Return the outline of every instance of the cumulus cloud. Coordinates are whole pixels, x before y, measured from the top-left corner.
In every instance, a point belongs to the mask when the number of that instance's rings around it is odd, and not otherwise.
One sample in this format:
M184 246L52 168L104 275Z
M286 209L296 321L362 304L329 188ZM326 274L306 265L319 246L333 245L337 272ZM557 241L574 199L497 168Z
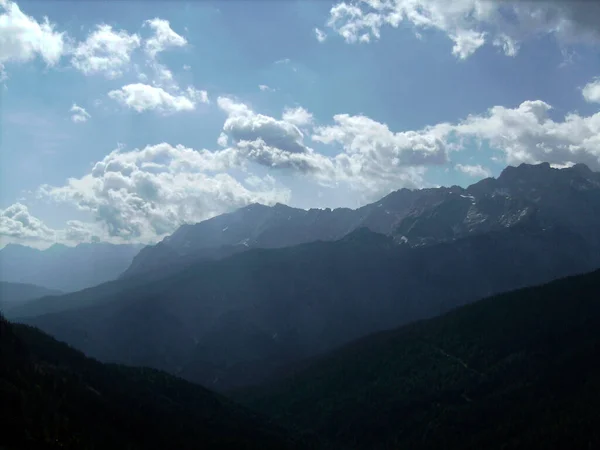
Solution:
M156 111L163 114L171 114L177 112L194 110L198 103L208 103L208 95L206 91L201 91L190 87L180 95L175 95L171 94L160 87L139 83L124 86L117 90L109 91L108 96L122 105L138 112L151 111Z
M151 242L172 232L183 223L193 223L254 202L269 204L289 201L289 191L278 187L271 177L264 178L260 184L255 179L249 184L237 180L226 171L239 164L234 150L226 149L216 152L200 151L164 143L130 151L117 149L95 164L91 172L80 178L70 178L64 186L42 186L38 193L43 197L75 205L82 210L91 212L100 223L104 225L110 236L130 241Z
M298 126L312 124L313 116L301 107L284 110L282 120L254 112L247 105L221 96L216 103L228 114L218 143L223 147L230 145L229 150L234 151L240 166L250 163L258 164L273 170L284 170L300 174L323 185L334 187L343 184L371 198L391 188L422 186L425 169L415 162L412 167L409 155L423 152L426 144L431 147L440 146L429 150L438 152L437 158L446 161L442 143L428 143L426 135L418 140L409 133L402 152L392 149L394 143L384 143L385 139L400 140L385 127L365 117L336 116L337 125L316 128L312 140L321 144L341 144L341 151L327 154L320 153L304 144L304 136ZM435 160L431 157L430 161L423 160L422 166ZM379 127L376 131L368 130Z
M141 40L138 34L129 34L126 30L114 31L111 25L101 24L96 27L95 31L89 34L85 41L79 43L75 48L72 55L71 64L85 75L101 74L110 79L116 78L122 75L123 71L130 65L132 53L141 45Z
M265 145L292 153L302 153L308 150L303 142L304 136L298 127L294 124L285 120L278 120L272 117L255 113L246 105L235 101L226 97L218 97L217 102L218 106L229 115L228 116L223 127L223 131L232 141L235 144L245 141L251 142L260 139Z
M89 242L102 239L100 235L102 232L95 224L91 224L75 220L67 221L64 228L60 229L54 229L46 225L43 221L31 214L27 206L21 203L15 203L4 209L0 209L0 242L4 243L13 242L25 243L34 246L38 246L42 247L52 243L76 244L82 242Z
M433 127L427 127L422 130L393 133L387 126L362 115L352 116L345 114L339 114L334 116L335 125L316 127L312 140L326 144L339 143L348 155L361 154L383 166L390 164L394 166L413 166L437 164L444 164L447 160L448 144L445 139L450 131L450 126L446 124L440 124Z
M573 161L584 163L596 170L600 170L600 113L586 117L573 113L568 113L562 121L553 121L548 114L552 106L540 100L522 102L517 108L508 108L501 106L496 106L489 109L487 114L470 116L452 128L458 135L486 142L493 148L504 153L505 161L509 164L517 164L522 162L535 163L546 161L553 164L562 164Z
M600 79L596 79L588 84L582 89L582 94L585 100L588 102L600 103Z
M536 2L508 2L497 0L458 0L450 2L445 0L359 0L337 3L330 10L327 26L344 38L347 43L367 43L381 38L381 32L384 27L398 28L403 22L412 25L418 34L421 30L429 29L444 33L454 42L452 53L462 59L467 58L487 42L501 48L507 56L513 56L518 52L520 43L528 38L541 35L553 35L561 45L577 43L600 44L600 30L597 25L600 14L600 5L596 2L558 1Z
M138 33L115 29L110 25L102 23L95 26L83 41L78 41L64 32L57 31L56 26L45 17L39 21L23 13L17 4L9 0L0 0L0 81L7 78L6 64L12 62L27 62L37 57L41 58L49 65L56 65L63 56L70 56L70 65L85 75L101 75L109 79L115 79L132 69L136 69L140 78L175 94L180 94L181 90L175 81L171 70L157 60L158 54L170 49L187 46L187 40L172 29L169 21L158 18L145 21L142 26L151 30L151 35L146 39L142 39ZM134 63L139 50L144 50L145 60L142 65L149 69L150 73L142 72L139 64Z
M491 176L491 171L487 168L480 165L470 165L456 164L455 169L469 176L477 178L486 178Z
M334 116L334 125L317 127L311 139L325 144L342 146L343 152L335 158L359 159L363 174L367 169L373 179L384 177L387 172L404 167L423 167L448 163L448 152L461 150L466 146L478 147L485 144L507 164L550 162L559 166L576 162L584 163L596 170L600 170L600 113L585 117L574 113L567 114L563 120L553 120L549 115L552 106L540 100L524 101L516 107L494 106L484 113L471 115L455 123L442 123L417 130L393 132L385 125L364 116L352 116L344 114Z
M71 119L74 123L80 123L85 122L92 117L91 116L83 107L81 107L74 103L71 108L70 110L71 114L72 112Z
M294 108L286 108L283 113L282 118L284 121L290 123L299 127L302 127L311 124L313 120L313 115L302 107L298 107Z
M30 214L28 208L24 205L20 203L16 203L3 210L0 210L0 236L25 240L39 240L46 241L54 239L55 235L55 231L48 227L40 220Z
M145 25L149 27L153 30L153 36L146 40L144 45L144 49L151 58L155 58L157 54L171 47L183 47L187 45L187 40L182 36L176 33L170 26L170 21L158 18L154 18L145 22Z
M53 65L57 63L66 51L66 37L64 33L56 31L55 25L50 22L46 17L40 22L22 12L16 3L6 0L0 0L0 73L3 65L9 62L27 62L39 57L49 65Z

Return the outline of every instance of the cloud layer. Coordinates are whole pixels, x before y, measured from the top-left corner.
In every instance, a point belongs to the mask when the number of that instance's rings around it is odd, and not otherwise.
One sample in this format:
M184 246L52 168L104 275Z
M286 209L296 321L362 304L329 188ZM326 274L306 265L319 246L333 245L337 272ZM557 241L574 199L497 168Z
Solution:
M579 43L600 43L600 30L597 26L600 15L600 4L593 2L564 1L528 2L493 0L358 0L351 2L339 2L332 7L326 24L331 30L339 35L348 43L366 43L380 39L384 28L396 28L405 23L411 25L417 33L423 30L433 30L443 33L453 42L452 53L459 58L464 59L488 42L499 48L508 56L515 56L523 40L542 35L550 35L556 38L561 46ZM317 40L323 41L321 33L316 33Z
M427 186L425 178L428 167L450 165L454 152L462 151L465 145L487 146L496 153L498 159L509 164L548 162L560 168L579 162L587 163L592 169L600 170L600 112L588 117L570 113L561 122L549 118L550 105L540 100L526 101L515 107L494 106L482 114L469 116L455 123L441 123L417 130L393 131L386 125L362 115L338 114L329 125L314 124L313 116L303 108L285 109L280 119L254 112L248 105L222 96L216 103L227 114L219 141L222 148L215 150L198 150L164 143L127 151L118 148L96 164L90 172L79 178L71 178L64 186L42 186L39 192L42 197L71 204L94 215L110 238L149 242L172 232L183 223L195 222L253 202L270 204L290 201L291 192L276 182L272 175L256 176L258 166L271 171L273 175L280 171L303 177L305 181L328 187L343 187L359 193L366 200L374 200L392 190L404 187L415 188ZM475 179L490 176L490 170L480 164L457 164L453 167ZM322 146L322 152L309 147L307 141ZM303 133L296 124L306 127Z
M183 223L196 222L254 202L269 204L292 201L292 193L280 180L301 180L304 186L338 188L357 196L364 202L376 199L395 189L428 187L427 172L430 168L448 167L476 179L491 175L488 163L457 164L456 152L480 148L493 153L494 160L508 164L547 162L558 168L582 162L600 171L600 112L587 116L572 112L561 118L551 117L552 105L540 99L525 100L519 104L495 106L460 119L411 130L395 129L364 114L339 113L325 119L297 104L283 108L274 116L266 114L244 100L226 95L214 96L215 112L223 115L222 128L214 149L195 149L165 142L134 149L118 148L94 163L92 169L56 185L42 185L37 192L42 199L66 203L92 215L96 222L68 221L63 229L52 229L30 213L26 205L18 202L0 211L0 237L31 242L73 242L94 240L152 242L170 233ZM168 20L157 18L144 21L136 33L100 23L80 42L61 31L47 19L37 20L24 14L14 2L0 0L0 78L9 65L39 60L49 66L63 65L83 75L108 80L112 87L103 92L115 104L134 113L155 113L167 115L192 111L210 102L208 92L183 84L163 62L164 51L190 48L187 38L173 30ZM563 45L600 42L595 20L600 17L600 7L562 2L547 3L543 8L535 2L498 2L486 0L363 0L337 3L330 11L327 34L318 27L312 31L324 46L338 33L347 43L367 43L381 38L385 30L409 23L416 31L433 30L449 36L456 57L466 59L484 45L492 44L509 56L516 55L522 42L533 36L550 35ZM579 92L587 103L600 103L600 80L592 79ZM69 111L73 123L81 124L91 119L91 114L74 101ZM263 99L277 90L260 84ZM278 64L290 64L290 59L281 59Z
M110 237L141 242L151 242L172 232L183 223L197 222L232 209L256 202L270 204L289 201L289 191L276 185L272 178L264 177L250 184L239 181L226 171L236 165L234 153L226 150L218 152L198 151L180 146L174 146L164 143L130 151L117 149L95 164L91 172L79 178L70 178L64 186L57 187L45 185L40 188L39 193L42 197L74 205L81 210L91 212Z

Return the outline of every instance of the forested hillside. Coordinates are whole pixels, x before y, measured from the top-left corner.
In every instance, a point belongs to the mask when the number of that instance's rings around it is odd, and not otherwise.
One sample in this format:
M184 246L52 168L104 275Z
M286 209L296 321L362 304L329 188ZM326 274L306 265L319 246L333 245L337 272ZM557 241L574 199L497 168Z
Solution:
M5 450L40 449L141 449L195 449L199 448L220 449L240 448L255 449L285 449L306 448L276 428L266 425L262 418L201 387L155 370L102 364L33 328L21 325L12 325L0 316L0 421L2 428L0 435L0 448Z
M591 449L600 446L600 362L600 270L590 274L563 279L544 285L506 293L458 309L443 316L365 338L307 364L285 379L247 390L232 393L232 397L268 414L297 431L316 433L347 449L524 449Z

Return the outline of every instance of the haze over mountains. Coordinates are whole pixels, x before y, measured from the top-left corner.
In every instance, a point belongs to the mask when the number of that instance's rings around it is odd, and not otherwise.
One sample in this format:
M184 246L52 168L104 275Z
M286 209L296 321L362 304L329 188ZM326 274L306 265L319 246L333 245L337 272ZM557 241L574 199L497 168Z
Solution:
M257 415L206 389L154 370L101 364L33 328L9 323L0 315L0 422L2 426L0 437L0 448L5 449L90 449L105 448L128 449L196 449L201 441L202 448L221 449L239 448L258 449L294 449L305 448L276 427L269 425Z
M581 165L561 170L542 164L506 168L497 179L486 179L465 189L459 187L398 191L365 208L303 211L282 205L255 205L180 229L171 237L140 252L123 276L80 291L34 298L49 292L35 286L4 283L22 303L4 309L11 320L36 327L86 354L87 358L35 329L0 321L2 365L0 369L0 395L8 400L0 410L13 430L28 430L29 442L86 445L125 443L131 448L160 448L168 443L192 449L200 438L210 449L242 444L228 440L226 430L237 429L252 448L387 449L471 448L475 449L594 448L600 441L595 410L600 404L598 379L599 272L526 288L600 268L600 175ZM263 415L259 417L209 391L171 376L178 376L228 396ZM12 433L10 442L21 446L24 436ZM105 362L153 368L139 370ZM134 428L113 424L114 417ZM150 412L136 411L141 401ZM43 412L33 419L30 407ZM42 387L32 392L31 382Z
M600 312L600 272L596 272L496 296L459 309L441 317L373 335L318 358L302 362L284 376L263 385L227 394L234 400L263 413L261 417L205 389L153 370L100 364L35 329L0 321L0 419L6 427L0 435L2 448L116 448L141 449L173 447L201 448L320 449L478 449L526 450L556 448L584 450L600 445L597 411L600 406L599 340Z
M11 317L30 323L100 360L155 367L220 390L259 382L282 372L288 365L326 351L370 333L443 313L453 308L499 292L540 283L600 267L600 176L581 165L561 170L542 164L507 168L498 179L486 179L466 189L457 187L395 192L361 210L303 211L277 205L273 207L253 206L178 230L172 237L140 253L131 267L141 267L149 257L156 268L134 274L92 289L33 302L11 311ZM226 257L218 252L231 246L244 247L244 251ZM292 245L309 239L314 242Z
M61 291L49 289L30 284L18 283L13 283L0 281L0 311L5 313L14 307L21 307L29 301L43 297L62 294Z
M79 2L0 0L0 450L600 450L600 1L409 0Z
M14 244L9 244L0 250L0 281L31 284L50 289L71 292L97 285L116 278L129 266L133 258L143 246L135 244L127 245L116 245L105 243L83 243L73 247L56 244L44 250L35 249L30 247Z

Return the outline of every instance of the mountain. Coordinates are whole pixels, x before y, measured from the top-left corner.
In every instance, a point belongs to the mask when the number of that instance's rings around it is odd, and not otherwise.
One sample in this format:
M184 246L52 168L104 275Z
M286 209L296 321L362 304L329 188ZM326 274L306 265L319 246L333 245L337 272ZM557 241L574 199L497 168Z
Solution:
M123 276L130 276L173 264L187 264L203 260L215 260L254 248L282 248L317 241L336 241L359 227L367 227L373 231L385 234L390 234L394 227L408 210L414 199L420 196L423 192L404 189L390 194L378 202L355 210L346 208L305 210L278 204L271 207L258 204L252 204L231 213L221 215L196 224L182 226L172 235L155 245L144 248L134 259L131 265Z
M33 284L50 289L71 292L102 283L116 278L130 265L133 258L143 246L139 245L116 245L104 243L88 243L70 247L60 244L56 244L44 250L40 250L25 246L10 243L0 250L0 281Z
M600 174L593 172L582 163L566 169L553 169L547 162L536 165L523 164L518 167L507 167L497 179L488 178L464 189L456 187L439 189L435 195L421 197L413 206L411 210L394 229L392 234L410 245L430 244L503 229L520 224L535 222L538 227L558 226L574 231L595 246L599 243L597 230L600 225L600 196Z
M59 295L63 293L57 290L53 290L29 284L4 282L0 281L0 310L6 314L6 311L12 308L21 306L31 300L47 296Z
M522 164L518 167L508 166L497 179L487 178L465 189L457 186L414 190L403 189L391 193L379 201L354 210L348 208L303 210L279 204L272 207L256 204L192 225L184 225L171 236L155 245L144 248L135 258L123 277L176 265L180 267L202 260L215 260L253 248L280 248L309 242L337 240L358 228L366 227L375 232L393 236L400 242L413 246L433 244L474 234L500 230L530 220L538 220L541 226L562 225L597 240L595 230L600 224L600 215L591 213L600 207L600 175L582 164L563 169L554 169L547 163L535 165Z
M278 373L294 362L327 351L370 333L441 314L453 308L495 293L544 282L567 275L581 273L600 267L600 248L592 246L578 234L560 227L537 228L534 223L525 223L510 228L432 245L412 247L398 244L392 237L375 233L363 227L335 242L318 242L278 249L254 249L217 261L196 263L174 274L159 278L154 273L120 280L76 293L52 298L54 313L32 317L35 310L13 310L12 314L20 321L36 326L92 356L104 361L154 367L219 390L256 383Z
M278 428L268 425L258 416L222 397L200 387L155 370L102 364L33 328L10 324L0 315L0 421L3 430L0 436L0 449L92 449L103 448L126 449L195 449L199 448L216 449L242 448L247 449L294 449L311 447L289 437Z
M587 449L600 447L600 430L597 413L600 403L600 270L589 274L562 279L545 285L505 293L455 310L443 316L367 337L304 364L286 377L260 386L231 393L232 398L273 417L298 432L315 433L346 449L451 449L525 450L555 448Z

